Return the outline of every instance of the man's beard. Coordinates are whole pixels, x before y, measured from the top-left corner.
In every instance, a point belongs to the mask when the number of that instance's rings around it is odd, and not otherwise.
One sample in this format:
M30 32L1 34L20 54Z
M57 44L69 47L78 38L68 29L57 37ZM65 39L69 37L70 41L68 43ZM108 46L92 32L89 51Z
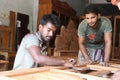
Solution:
M97 27L100 20L101 19L96 19L98 20L94 23L92 22L94 25L91 26L89 22L89 26L94 27L92 28L96 28Z
M43 35L41 35L43 41L46 42L48 42L53 38L49 36L43 37Z

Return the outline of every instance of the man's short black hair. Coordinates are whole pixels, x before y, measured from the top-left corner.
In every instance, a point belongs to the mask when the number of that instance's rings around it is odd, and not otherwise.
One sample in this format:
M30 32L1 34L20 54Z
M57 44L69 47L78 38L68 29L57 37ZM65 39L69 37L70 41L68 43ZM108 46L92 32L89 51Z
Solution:
M93 5L87 5L89 6L85 7L84 11L84 15L87 14L91 13L98 14L99 14L99 9Z
M41 26L42 25L46 25L48 22L51 23L57 27L60 27L61 25L59 21L57 16L53 14L47 14L43 16L42 17L40 21Z

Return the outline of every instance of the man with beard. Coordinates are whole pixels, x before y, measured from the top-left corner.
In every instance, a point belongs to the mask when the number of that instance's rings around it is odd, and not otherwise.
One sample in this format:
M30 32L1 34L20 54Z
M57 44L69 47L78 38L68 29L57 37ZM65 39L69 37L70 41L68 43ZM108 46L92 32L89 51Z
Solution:
M46 14L48 15L44 15L41 19L39 26L38 32L37 32L34 34L28 34L23 37L25 38L23 38L19 48L17 52L13 68L14 70L18 70L28 68L32 68L37 67L41 65L62 65L68 67L72 67L75 62L75 60L71 58L72 59L66 60L52 58L47 56L47 45L50 40L54 35L57 29L57 27L60 27L60 24L57 18L58 17L52 14Z
M103 65L105 66L109 66L109 59L111 51L111 47L112 27L111 22L108 18L104 17L101 17L98 9L92 5L90 5L86 7L84 11L85 18L79 25L78 29L78 33L79 39L78 37L79 44L79 48L80 50L78 56L78 63L82 63L86 62L89 63L98 62Z

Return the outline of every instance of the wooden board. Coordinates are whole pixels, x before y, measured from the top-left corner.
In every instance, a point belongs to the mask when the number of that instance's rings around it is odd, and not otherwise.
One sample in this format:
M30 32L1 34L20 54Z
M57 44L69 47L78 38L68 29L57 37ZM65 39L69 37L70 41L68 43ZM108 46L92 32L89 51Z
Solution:
M62 70L54 69L51 69L43 71L38 71L34 73L23 74L17 75L13 75L8 77L8 78L18 80L69 80L67 79L72 80L92 80L90 79L95 80L109 80L111 79L103 78L99 77L85 74L76 73Z
M98 65L88 65L86 66L91 68L89 69L96 70L105 70L110 71L114 73L115 73L115 72L120 70L120 68L108 67L106 67Z
M108 74L112 74L110 73L114 74L116 71L120 70L120 68L110 67L112 66L108 67L101 66L97 64L91 65L87 65L83 64L81 65L77 65L74 67L79 69L77 70L81 70L77 72L73 69L75 68L68 68L61 66L56 66L58 67L52 66L46 66L38 68L27 69L21 70L14 70L10 71L0 72L0 75L10 78L18 80L68 80L66 79L73 80L111 80L111 75L108 76ZM91 70L90 72L87 72L88 69L88 71ZM112 65L114 65L113 63ZM117 65L119 65L118 63Z
M32 74L24 75L12 77L13 78L20 80L69 80L67 79L71 80L75 79L76 80L84 80L82 79L78 76L70 74L63 73L51 71L43 71L43 72Z

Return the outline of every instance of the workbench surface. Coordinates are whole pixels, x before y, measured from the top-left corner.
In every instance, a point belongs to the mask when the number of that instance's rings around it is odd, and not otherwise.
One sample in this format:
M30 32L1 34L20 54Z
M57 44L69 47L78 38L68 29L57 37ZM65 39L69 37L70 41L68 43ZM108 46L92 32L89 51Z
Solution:
M119 64L115 64L111 63L113 64L109 67L100 66L99 64L95 64L89 65L83 64L75 66L78 70L78 71L73 68L69 68L61 66L47 66L36 68L27 69L21 70L15 70L0 72L0 80L7 80L4 78L8 77L6 78L12 78L10 79L6 79L9 80L13 80L11 79L16 80L69 80L67 79L72 80L111 80L111 76L110 75L113 75L115 72L120 70L120 68ZM109 73L109 77L108 76Z

